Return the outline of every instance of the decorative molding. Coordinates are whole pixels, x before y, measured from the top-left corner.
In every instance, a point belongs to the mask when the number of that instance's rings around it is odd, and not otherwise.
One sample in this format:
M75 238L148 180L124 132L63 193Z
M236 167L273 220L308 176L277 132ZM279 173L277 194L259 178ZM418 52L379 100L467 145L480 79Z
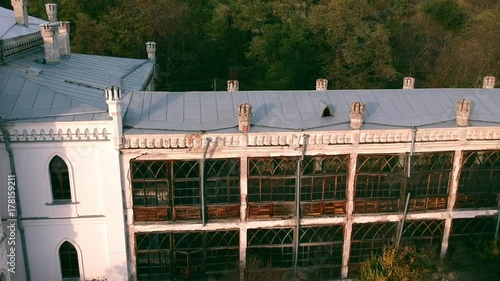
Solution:
M499 140L500 138L500 127L494 128L485 129L483 128L474 128L468 127L466 133L466 140Z
M225 147L275 147L284 146L297 147L303 144L303 135L308 134L308 145L333 145L352 144L356 143L357 134L350 131L329 132L311 132L237 133L215 135L209 134L189 134L185 135L173 134L145 135L137 135L133 134L124 136L124 149L174 149L203 150L206 143L205 138L210 137L215 141L210 145L218 149ZM420 143L436 142L461 141L464 133L467 137L466 140L500 140L500 128L490 127L474 128L469 127L465 128L446 128L418 129L415 142ZM412 133L411 129L395 129L393 130L360 130L359 135L359 144L405 143L412 142Z
M11 142L32 142L55 141L96 141L109 140L111 134L108 131L105 127L101 128L80 128L70 128L64 129L60 128L56 130L51 128L51 129L19 129L14 128L9 130ZM0 135L0 140L3 141L3 136Z

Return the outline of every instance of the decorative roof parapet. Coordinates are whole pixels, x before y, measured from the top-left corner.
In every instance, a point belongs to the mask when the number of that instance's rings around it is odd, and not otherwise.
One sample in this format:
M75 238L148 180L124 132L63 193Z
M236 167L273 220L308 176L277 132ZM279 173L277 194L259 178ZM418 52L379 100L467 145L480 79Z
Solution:
M460 99L457 104L456 115L456 122L457 126L462 127L467 127L469 124L469 118L471 113L471 109L472 103L470 100L462 99Z
M316 91L323 91L327 90L328 86L328 80L326 79L320 78L316 80Z
M365 104L360 102L355 102L351 104L350 111L350 118L351 120L350 125L352 129L359 129L362 127L363 123L363 119L365 112Z

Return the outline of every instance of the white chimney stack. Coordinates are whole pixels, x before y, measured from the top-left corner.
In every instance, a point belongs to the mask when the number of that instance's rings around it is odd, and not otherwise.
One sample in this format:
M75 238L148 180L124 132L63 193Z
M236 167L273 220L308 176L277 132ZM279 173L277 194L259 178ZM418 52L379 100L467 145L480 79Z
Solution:
M238 112L239 130L242 132L249 132L250 128L252 113L252 105L247 103L243 103L238 105Z
M60 61L60 56L58 38L58 23L49 23L47 24L41 24L40 27L41 34L43 38L44 43L45 55L46 63L55 63Z
M57 22L57 19L58 5L54 3L49 3L45 5L46 8L46 12L50 23L54 23Z
M122 122L121 106L122 100L122 90L117 86L113 86L105 88L105 94L106 102L108 106L108 112L109 116L113 118L113 122L112 137L114 148L118 150L121 146L122 134L123 131Z
M363 119L365 112L365 104L364 104L360 102L355 102L351 104L350 111L350 117L351 121L350 124L352 129L359 129L362 127L363 123Z
M323 91L327 90L328 86L328 80L326 79L321 78L316 80L316 90L319 91Z
M29 26L28 17L27 7L28 5L28 0L11 0L11 4L13 7L16 24L20 24L25 26Z
M228 80L227 83L227 91L230 92L235 92L239 90L239 84L237 80Z
M146 50L148 55L148 59L152 61L155 61L156 59L156 43L154 42L147 42L146 45Z
M460 127L465 127L469 125L469 118L471 113L471 109L472 103L470 100L462 99L460 100L459 100L457 104L456 115L456 124Z
M494 76L485 76L483 79L483 88L486 89L494 89L495 87L496 80Z
M58 38L59 50L60 56L69 56L71 55L70 44L70 22L66 21L62 21L58 23Z
M414 89L415 79L411 77L405 77L404 80L403 89Z

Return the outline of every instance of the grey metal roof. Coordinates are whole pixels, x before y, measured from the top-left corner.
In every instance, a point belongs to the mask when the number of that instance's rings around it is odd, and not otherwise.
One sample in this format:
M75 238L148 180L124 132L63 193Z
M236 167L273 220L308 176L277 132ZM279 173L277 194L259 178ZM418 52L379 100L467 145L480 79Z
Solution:
M446 127L455 126L456 110L457 100L464 98L472 100L472 113L470 119L472 125L482 126L489 125L500 125L500 89L424 89L406 90L391 89L387 90L340 90L318 91L277 91L205 92L133 92L123 123L130 133L140 133L160 131L167 132L215 131L224 132L233 132L237 130L238 124L236 108L239 103L252 103L252 131L313 130L336 130L347 129L350 121L349 109L351 103L359 101L366 104L366 113L364 117L364 128L425 127ZM326 105L335 112L333 117L320 117Z
M40 31L39 24L48 23L44 20L29 16L28 21L29 25L27 27L23 25L16 24L13 10L5 9L7 8L0 7L0 39L5 40L3 39L8 39L21 36L35 33Z
M60 62L55 64L43 64L35 62L44 56L43 48L38 48L34 52L23 54L23 56L10 61L6 65L0 66L0 100L9 100L9 103L0 102L0 114L10 119L19 118L31 118L53 116L61 116L65 114L73 114L92 113L89 120L102 119L101 115L93 115L98 111L103 112L107 110L104 94L104 88L113 85L121 86L125 93L131 91L142 90L153 70L154 63L145 59L134 59L78 54L73 54L69 57L62 57ZM66 97L67 107L63 109L55 98L53 105L47 105L54 95ZM29 68L35 68L42 71L38 76L26 73ZM12 98L15 96L26 98L30 95L33 100L27 101Z

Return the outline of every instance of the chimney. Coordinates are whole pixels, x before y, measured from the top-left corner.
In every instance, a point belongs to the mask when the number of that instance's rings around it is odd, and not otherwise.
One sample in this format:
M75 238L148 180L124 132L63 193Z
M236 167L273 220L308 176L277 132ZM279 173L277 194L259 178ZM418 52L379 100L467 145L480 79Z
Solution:
M415 79L411 77L406 77L404 78L403 89L414 89Z
M59 62L60 58L58 39L58 23L50 23L48 24L41 24L40 27L42 37L43 37L45 53L45 58L47 63L52 63Z
M250 126L252 114L252 105L247 103L243 103L245 104L239 104L238 107L238 112L239 130L242 132L247 132L250 130Z
M121 145L122 133L122 128L123 130L122 123L121 107L122 99L122 90L117 86L113 86L105 88L105 94L106 102L108 105L108 112L109 116L113 118L112 138L115 149L120 149Z
M496 80L494 76L485 76L483 79L483 88L486 89L494 89L495 87Z
M326 79L321 78L316 80L316 91L323 91L327 90L328 84L328 80Z
M16 24L21 24L25 26L29 26L28 18L28 14L27 10L28 0L11 0L11 4L13 7Z
M147 42L146 45L146 50L148 55L148 59L152 61L155 61L156 59L155 52L156 54L156 43L154 42Z
M59 22L58 27L58 38L57 38L59 46L59 50L60 56L69 56L71 55L70 44L70 35L69 37L70 30L70 22L66 21L61 21L63 22Z
M239 84L237 80L228 80L227 83L227 91L230 92L235 92L239 90Z
M54 23L57 22L57 13L58 5L54 3L47 3L49 4L45 4L47 16L50 23Z
M462 99L460 100L459 100L457 104L456 117L456 122L457 126L461 127L465 127L469 125L469 119L471 112L471 107L472 103L470 100Z
M364 104L360 102L355 102L351 104L350 113L350 118L351 120L350 125L352 129L359 129L362 127L363 123L363 119L365 111L365 104Z

